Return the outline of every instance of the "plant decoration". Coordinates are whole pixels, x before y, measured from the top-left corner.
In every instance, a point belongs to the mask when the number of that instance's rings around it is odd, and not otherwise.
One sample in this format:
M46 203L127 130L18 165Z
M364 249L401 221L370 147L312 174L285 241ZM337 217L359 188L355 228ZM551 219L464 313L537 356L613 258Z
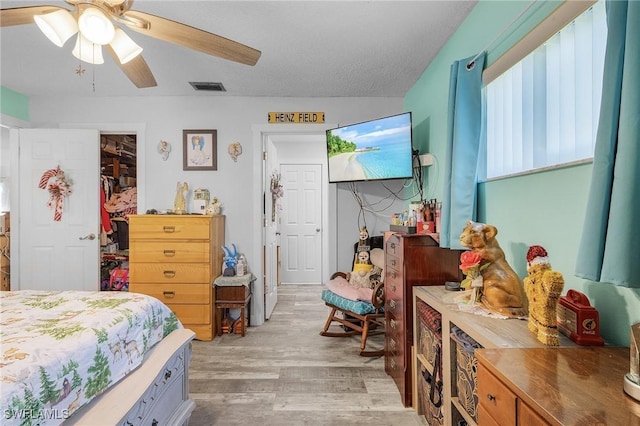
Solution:
M462 281L461 286L464 290L473 290L470 299L470 304L480 300L483 283L483 278L481 272L490 265L487 261L483 263L483 258L481 254L473 251L464 251L460 257L460 269L466 278Z
M271 176L270 191L272 195L272 222L276 222L276 212L277 200L283 197L284 193L283 191L283 187L280 182L281 176L278 171L274 171Z
M60 222L62 218L64 198L72 194L72 185L73 181L65 175L65 173L58 165L56 168L45 171L42 176L39 183L39 188L48 190L50 197L46 205L54 210L54 221Z

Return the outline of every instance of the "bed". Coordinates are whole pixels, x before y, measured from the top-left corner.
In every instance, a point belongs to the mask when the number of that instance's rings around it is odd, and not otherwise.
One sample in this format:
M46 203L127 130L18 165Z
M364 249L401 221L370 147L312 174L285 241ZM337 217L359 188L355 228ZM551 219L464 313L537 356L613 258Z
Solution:
M124 292L48 291L24 291L0 292L0 379L0 405L3 425L93 425L97 424L114 425L186 425L195 406L188 393L188 370L194 333L184 328L168 307L153 297L141 294Z

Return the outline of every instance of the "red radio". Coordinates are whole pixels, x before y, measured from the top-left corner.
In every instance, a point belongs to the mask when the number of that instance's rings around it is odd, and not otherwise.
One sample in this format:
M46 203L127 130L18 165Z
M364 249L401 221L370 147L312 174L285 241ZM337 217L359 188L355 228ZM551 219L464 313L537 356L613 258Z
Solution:
M603 346L604 342L599 333L599 315L597 310L591 306L589 301L585 294L579 292L574 290L568 290L567 295L560 298L557 310L557 319L559 331L570 338L571 340L580 345L584 345Z

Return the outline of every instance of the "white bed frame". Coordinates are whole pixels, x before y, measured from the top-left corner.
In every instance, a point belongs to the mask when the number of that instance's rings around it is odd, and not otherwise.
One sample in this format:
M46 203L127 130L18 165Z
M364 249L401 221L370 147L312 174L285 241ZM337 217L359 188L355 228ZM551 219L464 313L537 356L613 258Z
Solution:
M196 333L187 329L177 329L169 335L148 352L142 365L104 393L76 412L63 424L68 425L93 425L97 424L130 426L137 425L161 426L168 425L180 425L187 426L192 412L195 407L195 402L189 398L189 378L188 374L191 355L191 343Z

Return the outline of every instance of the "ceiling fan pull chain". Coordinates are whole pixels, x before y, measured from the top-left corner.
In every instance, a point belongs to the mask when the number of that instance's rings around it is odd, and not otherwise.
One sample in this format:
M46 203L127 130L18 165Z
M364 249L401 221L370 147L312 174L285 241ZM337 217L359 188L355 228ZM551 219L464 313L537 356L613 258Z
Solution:
M95 62L96 64L95 57L95 42L92 46L93 63L92 64L92 90L95 95Z

